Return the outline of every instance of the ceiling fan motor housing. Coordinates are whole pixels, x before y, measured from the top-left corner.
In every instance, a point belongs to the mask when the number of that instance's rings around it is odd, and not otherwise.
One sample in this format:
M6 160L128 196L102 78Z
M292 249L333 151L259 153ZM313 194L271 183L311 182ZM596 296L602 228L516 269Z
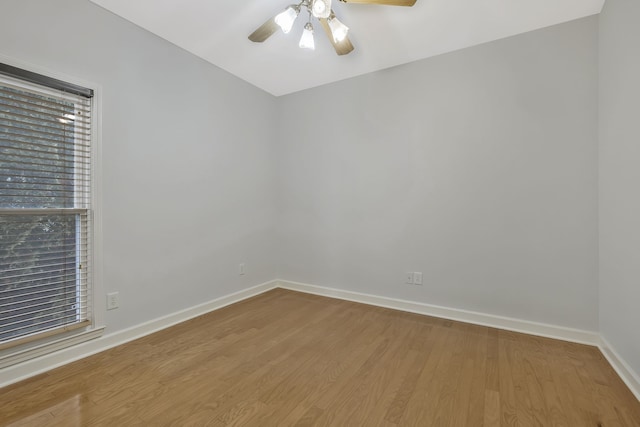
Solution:
M329 17L331 12L331 0L311 0L311 9L313 16L319 19L325 19Z

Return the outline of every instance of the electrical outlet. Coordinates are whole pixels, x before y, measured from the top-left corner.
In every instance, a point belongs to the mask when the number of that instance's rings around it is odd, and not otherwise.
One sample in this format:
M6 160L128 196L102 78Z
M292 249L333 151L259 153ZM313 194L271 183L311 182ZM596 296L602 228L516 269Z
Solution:
M414 272L413 275L413 283L416 285L422 285L423 283L423 273L421 272Z
M412 272L407 272L405 275L405 283L408 284L413 284L414 282L414 273Z
M245 263L241 263L239 264L238 273L240 275L245 275L246 273L246 267Z
M111 310L116 309L119 307L119 293L117 292L107 293L107 310Z

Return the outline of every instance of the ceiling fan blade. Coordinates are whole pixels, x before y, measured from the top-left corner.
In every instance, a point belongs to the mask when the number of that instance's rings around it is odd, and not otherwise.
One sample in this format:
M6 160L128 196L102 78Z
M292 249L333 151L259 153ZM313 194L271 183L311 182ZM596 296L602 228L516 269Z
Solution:
M319 20L323 28L335 50L338 55L345 55L349 53L354 50L354 48L349 39L347 35L343 40L339 42L335 42L332 32L328 24L328 20L323 18Z
M268 20L251 34L247 37L253 42L259 42L259 43L263 42L276 32L279 28L275 21L275 18L271 18Z
M348 3L372 4L382 5L401 6L413 6L416 2L416 0L340 0L341 2Z

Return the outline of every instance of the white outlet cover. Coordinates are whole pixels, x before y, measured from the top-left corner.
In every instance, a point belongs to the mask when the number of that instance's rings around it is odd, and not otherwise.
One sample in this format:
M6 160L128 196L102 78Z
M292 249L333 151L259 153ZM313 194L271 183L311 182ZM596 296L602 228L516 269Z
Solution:
M423 283L423 273L421 272L415 272L414 275L414 284L417 285L422 285Z
M119 294L118 292L114 292L112 293L108 293L107 296L107 310L111 310L115 309L119 307Z

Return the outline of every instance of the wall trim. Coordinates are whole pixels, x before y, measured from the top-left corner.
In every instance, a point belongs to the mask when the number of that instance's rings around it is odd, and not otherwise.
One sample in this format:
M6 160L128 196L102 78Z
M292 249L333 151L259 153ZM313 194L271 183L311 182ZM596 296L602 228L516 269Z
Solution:
M600 334L600 342L598 346L604 356L616 372L634 395L640 402L640 378L636 372L625 362L606 339Z
M272 280L250 288L217 298L207 302L154 319L132 327L88 341L14 365L0 369L1 377L0 388L46 372L53 369L123 344L167 328L196 317L263 293L276 287L277 282Z
M634 371L614 349L605 338L596 332L582 330L494 315L415 302L314 285L284 280L277 280L277 287L290 290L377 306L479 325L550 338L598 347L606 359L634 395L640 402L640 378Z
M284 280L272 280L162 317L110 334L27 361L1 369L2 377L0 388L46 372L53 369L159 331L196 317L258 295L273 289L279 288L414 313L517 332L589 345L597 346L614 369L635 396L640 402L640 379L634 371L619 355L606 339L596 332L575 329L506 317L368 294Z
M28 344L35 344L21 350L17 350L16 348L3 350L6 354L0 358L0 370L7 367L28 361L28 360L61 350L68 347L76 346L84 342L98 338L103 334L104 328L103 326L85 330L79 333L75 330L61 338L53 336L54 340L48 340L44 339L42 345L37 341Z
M598 332L586 331L506 317L428 304L337 289L283 280L278 280L278 287L286 289L377 306L452 320L539 336L595 346L600 343Z

